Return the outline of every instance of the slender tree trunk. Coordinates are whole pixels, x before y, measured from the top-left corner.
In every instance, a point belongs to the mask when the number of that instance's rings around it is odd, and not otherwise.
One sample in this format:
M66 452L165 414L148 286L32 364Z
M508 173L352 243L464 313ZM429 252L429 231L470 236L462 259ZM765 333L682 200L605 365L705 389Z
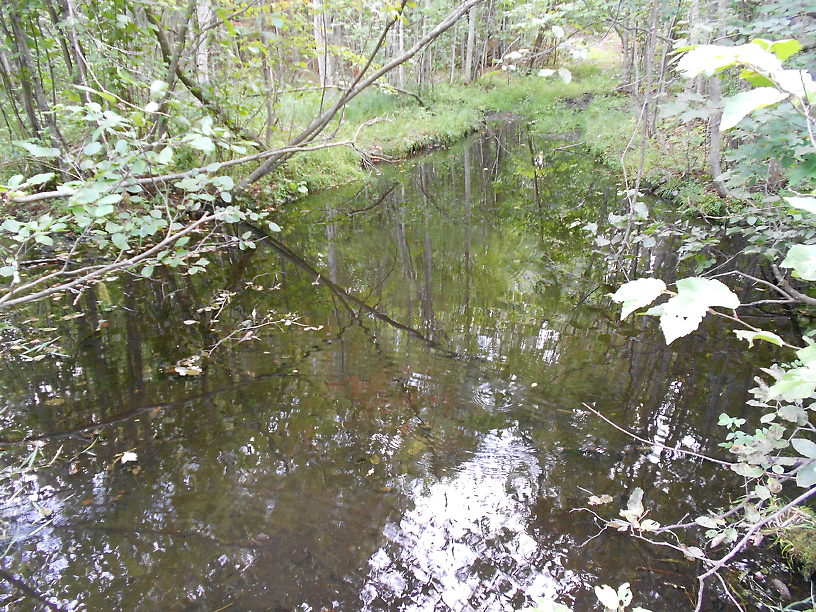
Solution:
M714 187L720 197L727 198L730 194L729 190L720 176L722 175L721 158L722 140L719 126L722 118L722 100L719 76L715 75L710 78L708 83L709 97L715 109L712 113L709 122L709 163ZM727 8L725 0L712 0L708 7L714 24L713 30L714 42L718 42L723 32Z
M474 53L476 34L476 27L477 17L475 7L468 12L468 30L466 47L465 70L465 83L469 84L475 79Z
M323 3L323 0L312 0L313 20L313 30L317 55L319 77L321 86L325 88L333 84L333 61L328 49L329 43L329 35L326 11L326 7Z
M197 79L200 83L210 83L210 37L204 30L213 17L213 12L211 0L198 0L196 7L196 17L200 39L196 48L196 57Z
M19 19L20 15L13 9L8 16L18 56L19 73L27 113L30 120L32 129L38 138L46 138L53 145L64 151L65 147L54 116L50 109L40 82L36 77L36 69L27 43L26 36ZM41 118L47 127L47 134L43 132Z

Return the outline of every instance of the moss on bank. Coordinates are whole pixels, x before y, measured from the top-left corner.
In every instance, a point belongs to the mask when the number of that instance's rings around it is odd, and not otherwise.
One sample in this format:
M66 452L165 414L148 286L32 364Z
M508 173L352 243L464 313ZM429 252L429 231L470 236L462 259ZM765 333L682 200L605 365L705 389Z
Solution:
M789 511L785 516L781 517L778 523L773 529L773 536L787 560L807 577L816 572L816 513L808 507L798 507Z

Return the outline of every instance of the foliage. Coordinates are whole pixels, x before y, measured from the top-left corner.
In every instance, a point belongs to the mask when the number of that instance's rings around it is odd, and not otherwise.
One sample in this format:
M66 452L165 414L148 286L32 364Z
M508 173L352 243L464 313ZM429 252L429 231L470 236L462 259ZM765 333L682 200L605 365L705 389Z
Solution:
M727 514L699 517L695 522L706 529L707 546L713 548L724 543L732 545L729 553L718 560L704 559L708 570L701 576L701 583L721 569L740 550L757 539L761 528L779 519L796 506L816 494L816 444L813 440L816 430L809 417L816 404L816 344L806 336L798 346L785 341L775 330L758 328L743 321L735 311L743 305L737 295L716 278L693 277L676 280L677 292L669 292L661 279L643 278L625 283L611 298L623 305L622 317L649 305L665 293L672 296L644 314L658 316L667 344L696 330L707 314L719 315L739 325L735 333L752 347L758 339L795 351L795 361L762 369L768 379L758 378L750 404L761 411L760 426L753 431L744 430L745 421L722 414L718 423L730 430L723 445L735 458L729 467L745 479L746 496ZM761 109L787 101L805 118L807 133L799 137L815 146L809 109L816 96L816 87L809 72L784 68L782 62L802 48L796 41L758 41L733 47L702 45L685 52L677 67L689 77L718 73L735 66L741 69L740 76L755 87L726 99L719 129L726 131ZM816 198L797 195L784 198L789 207L781 206L779 197L775 209L760 222L757 209L749 207L736 221L752 216L745 228L735 227L751 243L747 250L760 253L774 270L779 284L774 288L791 302L811 306L813 300L786 282L779 269L791 269L793 277L805 281L816 281L816 249L797 241L813 235ZM790 502L782 501L783 483L792 482L805 491ZM734 272L745 279L758 280L742 271ZM619 520L607 523L617 528Z

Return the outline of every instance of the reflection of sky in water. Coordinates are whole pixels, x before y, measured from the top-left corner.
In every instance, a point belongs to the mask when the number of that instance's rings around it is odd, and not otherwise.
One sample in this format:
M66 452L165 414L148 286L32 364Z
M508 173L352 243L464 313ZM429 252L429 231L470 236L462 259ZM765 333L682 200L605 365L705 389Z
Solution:
M415 506L397 522L388 523L383 530L386 542L369 560L370 568L360 595L366 610L376 610L399 603L401 610L432 610L438 606L453 610L512 610L524 605L525 595L554 597L559 590L559 583L577 582L577 576L568 573L556 579L548 569L536 569L540 546L527 530L530 506L538 495L538 484L542 471L534 450L513 430L498 430L486 435L472 458L464 462L455 474L431 483L417 479L404 484Z

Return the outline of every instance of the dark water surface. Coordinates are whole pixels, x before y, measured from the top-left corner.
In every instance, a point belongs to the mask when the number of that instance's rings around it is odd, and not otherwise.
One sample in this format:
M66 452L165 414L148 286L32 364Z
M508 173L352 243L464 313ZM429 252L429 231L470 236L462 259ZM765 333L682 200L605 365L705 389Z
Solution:
M63 608L97 610L518 610L542 595L592 610L592 584L631 582L637 604L657 610L690 609L698 567L667 551L651 548L614 532L600 535L589 513L571 511L585 504L590 493L615 497L597 512L614 518L632 488L642 486L651 518L670 523L720 500L731 479L694 459L635 442L585 410L586 402L644 438L717 454L719 413L739 414L754 372L727 330L711 326L667 348L653 320L622 321L606 296L621 280L593 250L580 224L604 220L620 200L612 177L568 144L509 126L498 126L454 149L388 170L375 185L347 187L309 198L279 214L282 247L259 241L256 249L212 256L208 273L190 278L157 268L154 279L118 279L86 293L74 307L64 300L40 305L28 313L40 339L59 338L46 359L26 362L24 350L8 352L0 368L3 439L39 439L43 456L80 454L13 483L20 495L3 506L7 536L19 537L2 564L19 584L4 583L1 603L11 609L45 609L41 595ZM197 376L180 377L167 371L180 360L207 350L243 321L270 313L298 315L299 324L266 327L244 342L223 342ZM656 249L651 266L669 265L671 258ZM32 442L1 447L8 453L33 450ZM135 462L115 461L124 452L136 453Z

